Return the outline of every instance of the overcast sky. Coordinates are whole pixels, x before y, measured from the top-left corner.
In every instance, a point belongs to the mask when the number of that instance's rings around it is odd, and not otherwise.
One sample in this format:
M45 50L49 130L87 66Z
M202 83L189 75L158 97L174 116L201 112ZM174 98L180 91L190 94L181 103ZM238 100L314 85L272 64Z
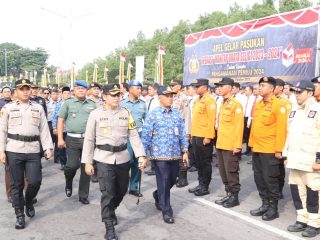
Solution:
M224 0L220 1L208 0L187 1L169 0L153 1L155 0L138 0L134 1L130 0L83 0L79 1L71 0L8 0L1 2L1 9L0 18L1 26L0 43L5 42L12 42L22 46L32 48L41 47L47 50L50 54L49 63L67 68L71 65L72 59L79 67L97 57L104 57L111 51L118 47L126 46L128 40L135 38L138 31L144 32L148 38L152 37L154 30L168 26L169 30L181 20L188 20L192 23L201 15L219 10L227 13L229 8L236 0ZM251 6L256 2L262 2L262 0L243 0L237 1L242 7ZM70 19L72 19L72 42L71 40L71 34ZM55 12L66 17L64 17L48 12L50 11Z

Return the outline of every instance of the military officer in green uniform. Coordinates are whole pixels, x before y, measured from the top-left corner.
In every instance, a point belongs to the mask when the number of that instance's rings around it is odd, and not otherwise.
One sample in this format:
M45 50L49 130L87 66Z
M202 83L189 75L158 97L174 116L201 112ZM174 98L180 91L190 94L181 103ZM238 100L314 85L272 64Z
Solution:
M126 109L119 106L120 100L120 88L119 84L107 84L103 89L103 97L105 102L104 106L97 109L92 112L89 117L85 135L81 162L85 164L85 170L88 175L94 175L93 161L97 162L98 177L101 193L101 208L102 222L104 222L106 227L106 232L105 239L110 240L118 240L114 227L117 223L117 219L115 213L116 208L118 207L127 191L129 179L130 159L130 155L127 148L129 140L136 157L138 158L140 170L146 167L145 152L139 136L135 122L130 112Z
M89 195L90 177L85 172L84 165L81 165L81 157L86 126L89 115L96 107L96 102L86 98L86 95L88 87L85 81L77 80L74 87L74 97L71 98L65 101L60 110L58 116L59 116L57 128L58 134L58 147L62 148L66 146L67 160L64 172L66 181L65 192L67 197L72 197L72 187L73 179L76 173L77 169L81 168L81 172L79 186L79 201L84 204L89 204L88 195ZM67 134L65 142L63 139L63 130L65 125L66 127Z
M142 129L143 124L147 114L147 110L146 103L142 100L140 98L142 86L141 82L135 80L131 80L128 85L129 87L129 96L121 101L120 105L130 111L135 122L139 135L141 135ZM141 172L139 171L138 166L138 161L132 149L130 142L129 141L128 150L131 158L130 163L131 173L130 175L129 194L138 197L142 197L142 194L138 190L138 185Z

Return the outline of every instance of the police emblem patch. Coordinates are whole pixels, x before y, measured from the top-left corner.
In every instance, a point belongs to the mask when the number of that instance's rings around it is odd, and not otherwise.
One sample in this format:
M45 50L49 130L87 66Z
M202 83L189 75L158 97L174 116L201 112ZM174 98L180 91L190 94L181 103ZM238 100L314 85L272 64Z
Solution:
M296 111L291 111L289 117L289 118L293 118L295 115Z
M314 118L317 112L318 111L315 111L311 110L310 112L309 110L308 118Z

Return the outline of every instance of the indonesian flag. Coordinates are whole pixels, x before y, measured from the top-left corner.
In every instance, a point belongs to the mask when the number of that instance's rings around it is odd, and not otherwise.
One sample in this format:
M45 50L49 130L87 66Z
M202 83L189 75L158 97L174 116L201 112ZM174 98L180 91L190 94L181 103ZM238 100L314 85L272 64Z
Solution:
M120 57L120 61L125 61L126 59L126 54L125 53L121 53Z
M159 55L165 55L165 47L160 45L159 46Z

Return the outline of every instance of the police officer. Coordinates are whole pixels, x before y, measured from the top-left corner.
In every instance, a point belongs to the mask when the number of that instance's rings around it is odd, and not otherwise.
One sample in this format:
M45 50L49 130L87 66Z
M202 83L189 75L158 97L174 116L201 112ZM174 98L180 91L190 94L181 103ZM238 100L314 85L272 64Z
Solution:
M10 180L12 192L12 205L15 210L16 218L15 229L23 229L25 226L24 206L27 217L34 217L35 211L32 200L35 198L40 188L42 179L41 166L41 161L39 141L41 139L42 146L46 153L47 159L51 158L53 146L45 114L43 108L38 104L34 103L29 100L31 83L28 79L23 79L15 82L15 86L17 90L17 101L8 104L3 107L0 113L0 161L4 163L8 162L10 176ZM25 196L23 196L24 180L24 176L26 176L28 184Z
M40 104L43 108L45 112L45 113L47 117L47 111L46 102L44 98L40 96L39 95L40 87L36 83L32 83L31 88L31 93L30 100L33 102Z
M179 168L179 162L182 160L186 167L188 164L188 145L185 128L185 124L179 112L171 107L173 102L173 97L174 93L170 87L161 86L158 91L160 106L152 111L148 116L142 132L142 141L145 147L145 151L150 150L150 159L154 161L156 174L157 190L152 193L155 200L155 205L157 209L162 211L163 218L164 222L170 224L174 223L173 211L170 202L170 190L175 183Z
M259 91L263 99L257 102L254 107L252 126L249 141L249 145L252 149L253 154L252 159L254 178L260 196L262 200L262 206L249 212L253 216L262 216L263 220L269 221L279 217L278 208L278 201L280 197L279 186L279 169L280 159L282 158L281 153L284 147L286 137L287 119L287 110L281 103L279 99L274 96L274 91L276 84L276 80L272 77L264 77L259 80Z
M220 86L220 93L223 98L223 102L219 114L216 147L217 151L217 155L219 162L219 170L222 181L225 186L225 188L227 195L221 199L215 201L216 204L223 205L223 207L230 208L239 205L238 194L240 190L239 175L239 161L242 147L242 143L244 124L243 111L241 103L232 96L232 87L234 83L234 80L229 78L224 78L216 85Z
M274 91L274 95L279 99L283 107L285 107L287 110L287 117L291 111L292 107L292 105L291 101L283 96L283 90L286 83L281 79L276 79L276 86ZM283 199L283 189L285 181L285 174L284 159L279 159L280 162L279 167L280 174L279 177L279 183L280 199Z
M212 163L213 141L215 137L216 107L216 102L208 91L208 79L197 79L190 85L196 87L199 98L195 100L193 108L192 121L191 131L192 143L196 165L198 169L198 178L199 184L195 187L188 190L190 193L194 193L197 196L202 196L210 193L209 190L209 186L211 181L212 171Z
M289 232L302 232L302 236L307 237L314 237L319 234L320 226L319 203L320 179L320 173L313 169L314 163L320 161L320 104L313 99L314 85L309 81L299 81L296 86L291 88L296 93L297 103L293 108L289 115L288 128L288 133L284 150L283 155L287 157L286 163L286 167L290 169L289 181L292 197L297 213L297 218L295 223L287 228Z
M0 110L1 110L3 106L12 101L11 96L11 88L8 86L4 86L1 91L2 95L2 97L0 100ZM5 168L5 180L6 190L7 198L9 203L12 203L11 191L9 175L8 165L6 163Z
M180 80L173 80L170 82L170 86L175 93L173 101L172 108L175 109L180 112L181 115L184 121L186 120L189 102L187 97L183 92L182 90L183 86L183 82ZM181 160L179 170L178 179L176 185L179 188L184 187L188 185L187 176L187 168Z
M81 165L81 157L83 146L84 134L86 129L86 125L90 112L96 108L96 103L89 99L86 99L86 95L88 86L84 81L77 80L74 87L74 97L65 101L60 110L59 115L57 128L58 134L58 147L62 148L66 146L67 160L64 172L66 181L65 192L67 197L71 197L72 193L72 187L73 179L78 169L81 168L81 172L79 186L79 201L83 204L89 204L88 195L89 195L90 177L86 175L84 165ZM63 138L63 134L64 124L66 127L67 134L65 142Z
M141 82L135 80L131 80L128 84L129 88L129 96L121 101L120 105L130 111L131 114L136 124L139 135L141 135L142 127L147 114L147 110L146 103L142 100L140 98L142 86ZM128 149L131 158L130 163L131 174L130 177L129 194L134 195L132 196L142 197L142 194L138 190L138 185L141 173L138 168L138 161L132 149L130 141L128 145Z
M121 202L127 190L129 181L130 157L127 147L129 140L134 153L141 163L141 168L145 168L146 164L145 153L138 133L137 128L132 116L128 110L119 106L120 98L120 85L114 83L106 85L103 89L103 97L106 105L95 110L90 114L86 130L82 158L82 163L85 163L86 174L91 175L95 172L92 165L93 159L97 164L99 184L102 195L101 198L101 210L102 220L105 224L106 228L106 232L105 239L110 240L118 239L115 232L114 227L117 223L115 211Z

